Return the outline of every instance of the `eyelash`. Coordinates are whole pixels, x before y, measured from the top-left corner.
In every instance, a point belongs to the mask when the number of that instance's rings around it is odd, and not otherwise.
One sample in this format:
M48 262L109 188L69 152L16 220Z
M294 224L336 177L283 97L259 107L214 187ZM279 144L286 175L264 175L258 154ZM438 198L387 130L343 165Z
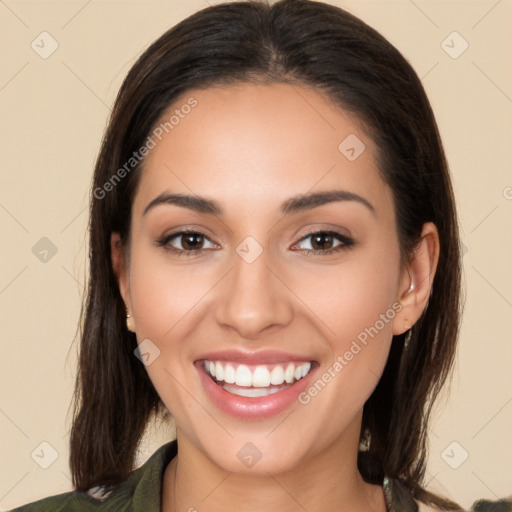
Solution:
M331 236L339 240L341 244L331 249L323 250L302 249L308 254L326 256L339 251L352 248L355 244L354 240L338 232L329 230L318 230L316 231L312 231L303 236L297 243L301 242L315 235L324 235ZM191 234L203 236L205 239L210 240L203 233L192 230L184 230L168 235L155 241L155 246L162 247L166 251L181 256L182 254L186 256L197 256L212 249L185 250L179 249L168 245L170 241L184 235Z

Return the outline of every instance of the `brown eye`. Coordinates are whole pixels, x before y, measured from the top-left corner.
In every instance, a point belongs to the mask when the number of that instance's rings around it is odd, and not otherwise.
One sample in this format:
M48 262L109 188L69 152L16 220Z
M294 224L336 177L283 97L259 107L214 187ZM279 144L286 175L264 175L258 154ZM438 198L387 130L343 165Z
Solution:
M320 233L318 234L311 235L311 245L314 250L322 250L331 249L334 243L335 238L331 235Z
M186 233L188 234L180 235L182 238L182 245L185 250L194 250L200 249L204 241L204 236L198 233Z
M299 244L302 244L306 241L310 240L309 243L305 243L306 247L301 248L307 252L312 252L316 254L329 253L340 250L349 248L355 244L353 240L346 236L340 233L332 231L317 231L308 234L299 241Z
M196 255L210 249L214 249L218 247L214 244L202 233L189 230L186 230L177 232L164 237L162 239L155 241L157 246L162 247L167 251L181 255ZM211 247L204 247L205 243L209 243Z

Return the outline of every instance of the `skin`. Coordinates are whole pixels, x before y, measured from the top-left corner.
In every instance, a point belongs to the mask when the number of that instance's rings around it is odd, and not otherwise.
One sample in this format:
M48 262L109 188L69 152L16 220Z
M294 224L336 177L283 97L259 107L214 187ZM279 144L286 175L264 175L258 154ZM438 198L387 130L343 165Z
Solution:
M419 318L427 303L439 253L439 238L434 224L425 223L418 249L407 266L401 266L392 192L379 175L376 165L376 148L356 119L310 88L280 84L264 85L247 84L189 92L169 112L193 96L199 104L148 154L133 204L129 260L116 233L112 233L112 260L126 308L139 343L148 338L160 349L160 356L146 368L154 386L176 421L179 452L165 470L161 510L256 511L386 511L382 487L364 483L356 464L363 405L376 386L387 360L393 334L401 334ZM308 405L296 403L279 415L264 419L242 420L226 415L214 406L203 389L193 362L206 351L236 348L250 352L278 349L318 361L317 377L331 367L337 356L346 352L358 334L374 324L394 303L402 308ZM375 211L356 201L337 201L297 213L282 216L279 205L292 196L341 188L364 197ZM143 214L145 207L163 191L203 196L218 201L224 210L223 216L199 213L174 205L160 205ZM204 234L202 255L178 256L156 246L154 241L187 227ZM334 230L352 238L356 245L328 254L312 253L314 237L304 238L310 231ZM236 253L236 247L249 235L256 239L264 252L250 265ZM367 147L355 161L349 161L337 148L349 134L355 134ZM244 467L236 453L249 441L258 447L263 457L251 468ZM182 236L167 243L179 249L190 248ZM322 247L335 249L341 242L334 238Z

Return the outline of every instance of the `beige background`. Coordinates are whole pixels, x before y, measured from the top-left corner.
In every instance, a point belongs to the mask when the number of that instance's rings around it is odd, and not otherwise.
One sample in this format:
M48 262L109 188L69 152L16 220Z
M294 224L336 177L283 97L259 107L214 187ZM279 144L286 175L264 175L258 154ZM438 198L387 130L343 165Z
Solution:
M174 23L208 4L203 0L133 1L33 2L0 0L0 48L1 163L0 218L2 233L0 279L1 344L0 439L0 510L5 510L36 499L71 489L67 462L69 421L68 406L74 378L76 349L73 343L86 271L86 237L88 186L109 110L122 79L141 51ZM432 427L428 475L429 486L468 507L477 497L495 498L512 494L512 346L510 321L512 310L512 173L512 66L511 1L349 1L337 2L383 33L409 59L424 83L436 114L452 171L460 213L463 240L467 250L464 258L467 298L458 358L450 393L441 404ZM141 462L171 434L162 427L148 435L140 456ZM43 236L49 238L58 251L43 263L32 251ZM32 41L48 50L51 42L44 30L58 42L58 49L45 60L31 47ZM453 35L443 42L455 30L470 46L456 59L447 54L461 50L465 41ZM53 449L57 458L46 470L40 466L52 462Z

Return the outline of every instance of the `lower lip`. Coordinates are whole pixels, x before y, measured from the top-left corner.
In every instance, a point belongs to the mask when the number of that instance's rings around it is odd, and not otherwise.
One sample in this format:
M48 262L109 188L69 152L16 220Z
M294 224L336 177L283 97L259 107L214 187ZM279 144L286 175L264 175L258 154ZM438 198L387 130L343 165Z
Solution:
M198 361L195 365L199 373L202 384L207 394L216 407L225 413L238 418L255 419L262 419L274 416L285 410L298 400L298 396L308 387L312 375L316 369L315 364L311 369L307 375L287 388L281 391L261 397L246 397L235 395L226 391L209 376L205 373L203 363Z

